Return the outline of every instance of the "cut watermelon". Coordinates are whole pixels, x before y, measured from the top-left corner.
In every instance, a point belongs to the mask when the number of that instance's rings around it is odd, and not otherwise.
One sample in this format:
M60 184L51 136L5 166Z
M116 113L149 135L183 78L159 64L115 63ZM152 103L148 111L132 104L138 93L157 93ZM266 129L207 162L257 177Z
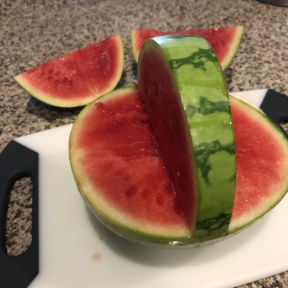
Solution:
M172 34L186 34L199 35L203 37L210 43L214 50L221 64L222 70L226 69L231 62L235 55L238 49L243 35L244 27L242 26L233 26L231 27L211 28L191 30L185 30L165 32L151 29L135 30L131 30L131 42L133 54L135 61L138 62L139 53L143 44L147 39L158 36Z
M247 104L230 96L235 137L236 147L236 154L237 172L235 202L231 222L229 226L229 233L237 231L264 215L268 211L274 207L284 196L288 190L288 142L286 137L280 129L267 117Z
M27 71L15 77L15 80L30 94L41 101L53 106L62 107L74 107L86 105L96 99L96 98L113 90L119 81L122 75L124 64L124 52L122 40L120 35L116 35L102 41L83 48L61 57L53 59L37 67Z
M159 150L151 129L148 117L134 87L114 91L102 97L97 101L85 107L75 121L70 137L69 152L72 169L80 191L89 205L96 214L98 218L115 232L128 238L140 240L145 239L162 242L168 239L172 241L176 239L189 238L190 228L176 199L173 185L159 155Z
M140 97L145 106L158 142L166 167L170 174L176 190L179 201L191 226L194 236L212 238L216 238L222 235L226 235L233 208L236 176L234 135L227 89L218 60L209 44L204 38L193 35L171 35L155 37L145 41L139 56L138 71L138 87Z
M150 245L154 244L172 246L185 245L189 247L198 246L201 240L191 237L191 228L187 221L175 194L174 186L159 154L159 149L149 124L149 119L139 98L137 90L133 88L123 88L115 91L98 99L84 108L75 121L70 135L69 150L70 162L76 182L83 197L97 217L114 232L130 240ZM228 236L240 230L264 215L284 197L288 188L288 142L280 130L264 115L255 109L235 98L230 97L232 114L234 125L236 145L237 183L235 200L232 217L229 227ZM218 242L221 238L213 240Z

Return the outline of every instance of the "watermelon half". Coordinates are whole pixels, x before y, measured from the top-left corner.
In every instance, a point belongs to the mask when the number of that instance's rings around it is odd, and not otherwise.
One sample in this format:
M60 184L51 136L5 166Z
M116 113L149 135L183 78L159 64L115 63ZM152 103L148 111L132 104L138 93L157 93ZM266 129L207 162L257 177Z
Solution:
M169 31L165 32L152 29L136 29L131 31L131 43L133 55L136 62L138 62L139 53L143 44L147 39L162 35L181 34L199 35L203 37L210 43L214 50L218 58L220 63L223 70L227 68L232 61L238 50L243 34L244 30L244 26L230 26L232 27L209 28L190 30Z
M84 108L78 116L71 131L69 143L69 156L74 177L80 192L87 204L102 223L117 234L130 240L149 245L161 245L167 247L178 247L183 244L187 247L199 246L202 239L193 238L191 229L184 212L179 204L173 182L165 166L154 134L151 128L150 121L136 89L131 87L116 90L98 99ZM264 215L284 197L288 189L288 141L280 130L266 116L247 104L231 96L230 101L235 134L237 175L236 180L236 192L231 221L226 236L232 235ZM212 240L217 242L224 237ZM211 243L207 241L202 244Z
M43 102L50 105L60 107L74 107L86 105L94 100L98 97L103 95L113 90L118 83L122 75L124 64L124 51L121 35L115 35L97 43L88 46L61 57L52 59L37 67L27 71L15 77L16 82L31 95Z

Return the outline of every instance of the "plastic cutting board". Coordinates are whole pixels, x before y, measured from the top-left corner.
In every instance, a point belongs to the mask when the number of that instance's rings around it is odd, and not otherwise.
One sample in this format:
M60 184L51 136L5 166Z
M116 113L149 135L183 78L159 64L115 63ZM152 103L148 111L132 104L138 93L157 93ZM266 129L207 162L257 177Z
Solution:
M233 287L288 270L288 247L287 243L288 235L287 223L288 215L288 195L283 199L279 205L262 219L238 235L214 245L195 249L169 250L143 247L129 242L113 234L107 230L94 218L86 207L77 190L70 168L68 156L68 139L72 124L15 139L15 141L39 153L39 234L40 258L39 273L28 288L99 288L129 288L157 288L165 287L198 288L218 288ZM268 90L264 89L231 94L259 108L262 104Z

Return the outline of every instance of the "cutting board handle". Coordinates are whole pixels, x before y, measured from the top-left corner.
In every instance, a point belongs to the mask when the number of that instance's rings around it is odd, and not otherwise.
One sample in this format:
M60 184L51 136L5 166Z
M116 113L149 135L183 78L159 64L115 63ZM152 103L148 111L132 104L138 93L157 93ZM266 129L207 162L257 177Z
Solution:
M0 155L0 222L0 234L0 287L4 287L23 288L28 286L33 280L39 272L39 212L38 185L39 181L38 176L38 170L39 160L38 153L24 146L16 141L11 140ZM27 250L20 255L16 256L8 256L6 249L6 220L8 205L12 188L15 181L23 177L31 177L33 186L32 195L33 199L32 210L32 241Z
M288 138L288 134L281 125L282 120L283 121L287 121L288 119L288 96L285 95L275 91L271 89L269 89L266 94L264 99L260 107L269 118L281 129L287 138Z

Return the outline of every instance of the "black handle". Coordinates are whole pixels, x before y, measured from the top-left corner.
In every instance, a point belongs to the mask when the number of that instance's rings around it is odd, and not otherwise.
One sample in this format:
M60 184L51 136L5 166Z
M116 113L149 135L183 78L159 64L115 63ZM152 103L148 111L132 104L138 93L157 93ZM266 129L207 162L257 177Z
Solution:
M281 125L282 120L283 121L288 121L288 96L285 95L277 92L273 90L269 89L266 94L262 103L260 106L260 109L278 126L283 132L286 136L288 139L288 134L283 128Z
M30 284L39 272L39 218L38 177L38 153L28 148L13 140L12 139L0 155L0 206L1 230L0 235L1 239L0 256L0 287L7 288L25 288ZM12 186L17 179L28 176L31 177L33 185L32 198L33 196L32 209L32 240L31 244L25 252L18 256L9 256L6 251L5 239L6 225L6 215Z

